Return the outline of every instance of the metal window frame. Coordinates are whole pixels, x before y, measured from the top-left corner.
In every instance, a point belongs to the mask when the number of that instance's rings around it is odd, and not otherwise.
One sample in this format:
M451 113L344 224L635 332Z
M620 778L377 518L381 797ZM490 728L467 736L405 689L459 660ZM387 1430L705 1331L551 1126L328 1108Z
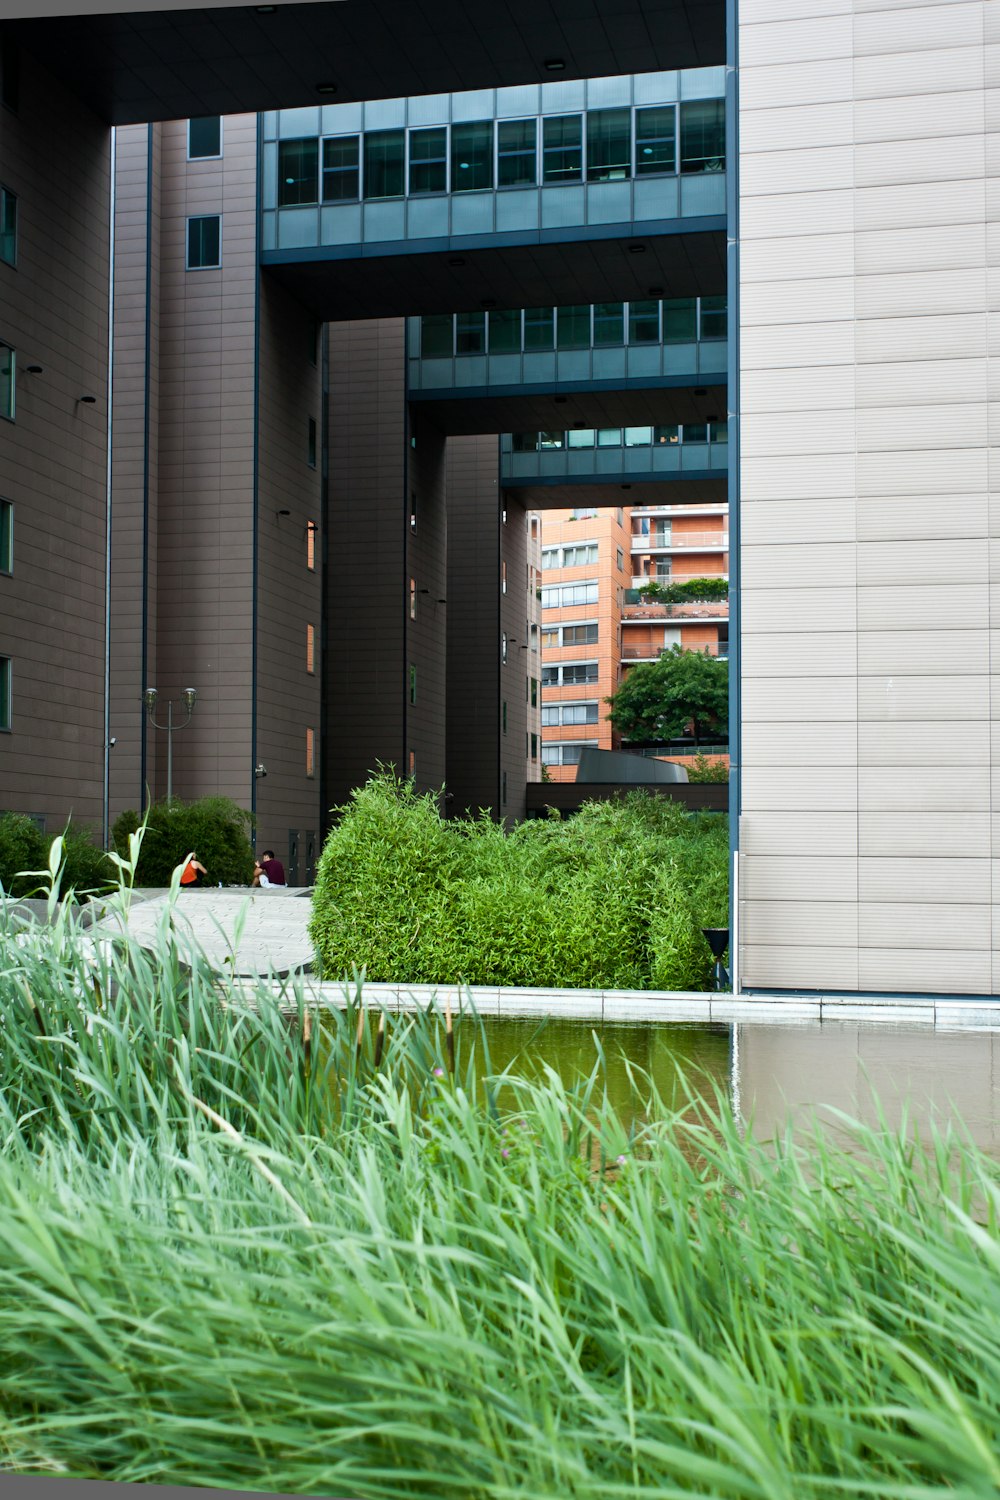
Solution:
M320 147L318 159L319 179L319 205L361 202L363 198L363 131L357 131L326 135L322 135L318 138ZM325 150L327 142L353 140L357 143L357 164L355 169L357 176L357 194L353 197L327 200L324 195L324 162ZM344 171L349 169L337 168L330 171Z
M210 116L189 117L187 123L187 161L218 160L223 159L224 151L224 115ZM194 156L191 153L191 125L193 119L210 119L217 118L219 122L219 148L217 152Z
M221 269L222 265L223 233L223 214L200 214L187 216L185 220L185 271L193 271L216 269ZM191 244L191 225L196 222L205 222L213 219L218 222L219 230L218 261L212 264L206 264L192 265L190 260Z
M7 577L13 576L14 568L14 503L4 497L0 497L0 558L2 558L2 550L5 537L9 565L5 568L0 564L0 576Z
M13 253L11 259L0 254L0 262L13 268L17 267L19 231L18 195L4 183L0 183L0 228L2 228L3 212L7 200L14 204Z

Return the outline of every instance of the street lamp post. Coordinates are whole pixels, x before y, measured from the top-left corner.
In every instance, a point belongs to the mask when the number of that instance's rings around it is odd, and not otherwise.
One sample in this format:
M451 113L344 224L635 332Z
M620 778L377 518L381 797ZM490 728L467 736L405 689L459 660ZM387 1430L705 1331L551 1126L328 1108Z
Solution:
M167 723L161 724L156 722L155 713L158 694L155 688L150 687L145 690L143 696L149 723L154 729L165 730L167 734L167 802L172 801L172 738L174 731L184 728L190 723L198 692L193 687L185 688L183 696L188 715L181 723L173 724L173 704L168 699L167 708Z

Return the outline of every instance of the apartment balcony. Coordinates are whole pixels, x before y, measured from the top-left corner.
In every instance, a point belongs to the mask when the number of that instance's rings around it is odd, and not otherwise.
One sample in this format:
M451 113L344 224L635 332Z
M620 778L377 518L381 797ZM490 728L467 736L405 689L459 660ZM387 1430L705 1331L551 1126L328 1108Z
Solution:
M729 600L693 600L676 603L652 602L639 602L639 590L626 590L622 620L623 631L631 623L644 623L667 620L678 622L684 621L706 623L729 620ZM670 582L684 582L684 579L672 578Z
M692 551L716 553L728 551L729 541L728 533L714 531L710 532L685 532L674 535L662 532L651 532L645 535L632 535L631 552L643 554Z
M635 646L623 645L621 651L621 664L633 664L639 662L650 662L655 661L672 650L671 646L645 644ZM713 651L709 646L709 654L723 660L728 660L728 653L726 649Z
M648 479L680 479L696 477L725 477L728 470L728 445L726 441L676 442L653 442L631 445L623 441L622 430L611 430L594 433L538 434L539 442L558 439L558 446L515 449L510 434L501 438L501 482L506 485L543 484L564 485L568 482L591 477L614 479L620 482ZM586 445L580 439L590 438Z

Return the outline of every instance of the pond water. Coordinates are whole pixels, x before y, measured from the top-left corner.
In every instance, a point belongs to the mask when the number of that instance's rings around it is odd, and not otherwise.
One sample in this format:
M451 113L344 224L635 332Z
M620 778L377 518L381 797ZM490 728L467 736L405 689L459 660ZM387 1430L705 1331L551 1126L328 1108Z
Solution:
M485 1022L493 1066L528 1074L544 1060L569 1083L594 1065L596 1036L605 1054L608 1093L626 1119L635 1107L627 1079L627 1061L649 1073L666 1102L683 1104L679 1072L698 1085L707 1080L719 1086L759 1136L769 1137L789 1122L805 1127L819 1114L836 1130L832 1109L876 1125L880 1114L893 1129L905 1118L917 1135L927 1138L932 1123L960 1122L979 1147L1000 1157L1000 1029L948 1031L933 1028L838 1022L767 1025L641 1023L596 1025L587 1021L500 1019Z

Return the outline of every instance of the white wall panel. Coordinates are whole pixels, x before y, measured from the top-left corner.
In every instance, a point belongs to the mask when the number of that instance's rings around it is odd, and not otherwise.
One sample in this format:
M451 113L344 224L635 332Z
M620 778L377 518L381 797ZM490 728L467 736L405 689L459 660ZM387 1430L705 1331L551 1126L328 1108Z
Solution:
M977 452L977 471L983 471L982 454L987 438L987 407L985 402L974 403L929 404L895 407L882 407L859 410L857 414L857 445L860 453L896 453L903 449L911 454L926 449L947 453L949 448L975 448Z
M854 224L858 230L887 229L903 225L916 226L920 225L981 224L985 216L986 192L984 181L960 180L858 189L853 195Z
M784 676L791 677L854 677L857 666L857 636L852 632L804 632L796 632L747 634L743 643L742 662L744 678Z
M834 323L812 324L805 330L795 326L740 328L741 366L747 370L841 365L853 367L855 330L850 323L843 321ZM983 340L985 346L985 322L983 323Z
M854 238L850 233L839 232L830 234L818 234L749 241L742 246L740 263L742 284L748 287L755 282L787 282L803 279L853 276L855 267Z
M916 994L929 993L984 995L990 993L992 969L988 952L974 953L921 949L908 952L896 949L877 949L861 948L859 964L859 987L863 990L891 990Z
M945 767L952 784L965 779L969 772L989 764L990 725L985 722L963 722L960 733L954 735L947 725L930 721L910 721L899 723L868 721L855 726L858 767L886 767L891 775L901 766Z
M951 270L914 271L906 273L859 275L857 279L855 305L858 319L919 317L976 313L983 308L986 289L986 275L984 266Z
M805 542L849 542L855 539L857 502L852 498L818 502L812 501L758 501L743 507L741 539L745 546L783 543L790 534Z
M748 812L741 816L741 847L748 857L759 855L786 855L852 857L858 853L858 819L854 812Z
M858 540L885 540L983 538L987 499L984 494L946 496L897 496L881 498L863 497L856 502L856 527Z
M938 403L965 403L982 401L989 373L989 365L984 356L946 360L924 359L858 365L854 374L857 406L864 407L921 406Z
M854 152L851 147L815 147L807 156L804 152L781 149L774 151L746 152L741 159L740 184L741 193L748 197L756 195L849 188L854 185ZM927 173L913 180L927 181Z
M741 199L740 216L740 233L743 240L759 238L776 239L786 235L829 234L841 232L854 222L855 196L853 191L845 189L838 191L785 193ZM888 227L880 221L868 225L873 228ZM947 222L946 216L927 222ZM968 217L971 222L975 218L970 206ZM980 219L984 194L980 193Z
M742 781L742 804L745 813L760 811L806 811L819 807L832 811L856 811L858 804L857 774L853 767L834 767L821 765L808 767L744 767Z
M752 988L779 987L819 991L857 990L858 986L858 949L749 945L743 951L743 984Z
M948 180L982 178L985 167L985 142L981 133L949 136L943 134L936 137L877 142L856 146L852 152L854 183L861 188L880 186L938 182Z
M825 323L854 318L854 281L853 277L817 279L801 279L777 285L763 283L747 285L741 295L741 327L748 328L758 325L787 325L790 321L800 325L804 323Z
M854 903L805 901L759 902L752 903L745 915L742 937L743 942L752 946L771 945L780 946L817 944L856 949L859 937L858 908Z
M965 90L981 65L982 49L978 46L938 47L917 51L885 53L867 57L857 56L854 63L854 97L858 99L879 98L895 95L929 95L958 90Z
M981 812L990 810L989 768L984 765L966 768L957 776L952 765L862 767L857 772L857 805L864 812ZM940 726L930 726L932 732L928 737L933 740L933 728L940 734Z
M797 20L783 19L773 23L747 24L742 27L740 37L740 64L744 68L791 63L827 62L831 59L850 58L853 52L853 19L849 14L812 16Z
M858 364L894 361L944 360L983 357L987 348L987 317L984 311L960 316L923 316L904 318L867 319L859 322L854 331Z
M841 146L852 138L853 106L849 101L823 104L807 103L797 108L779 109L764 108L743 110L740 119L740 138L741 158L760 152L814 149L829 146ZM980 99L980 117L983 112Z
M859 940L867 948L927 948L943 950L977 948L985 950L990 947L991 911L987 904L959 906L954 903L926 902L907 904L896 902L864 902L858 908Z
M920 541L894 543L862 542L857 546L857 577L859 586L883 585L952 584L963 586L974 582L987 583L988 559L985 547L975 540L959 539L938 542Z
M935 855L920 859L901 857L865 857L858 860L858 892L860 901L928 902L954 904L989 904L991 885L990 860L986 858L946 858Z
M741 564L742 626L747 637L758 631L838 630L855 629L857 622L857 592L853 585L834 588L819 586L812 588L799 586L773 589L757 582L754 558L758 548L748 548Z
M854 0L741 0L740 13L741 26L784 20L798 20L804 17L815 17L823 15L852 14Z
M779 102L783 107L825 102L848 101L853 97L853 68L848 57L794 65L758 66L741 68L740 109L774 108Z
M761 723L744 724L742 732L741 759L743 767L771 768L775 766L836 767L853 767L858 757L858 726L852 722L825 722L811 724ZM988 734L986 755L988 759Z
M858 898L858 861L853 858L838 857L828 858L783 856L779 857L759 856L752 861L747 861L742 873L742 893L749 902L757 900L855 902Z
M813 497L817 500L849 496L855 491L853 453L819 451L812 454L745 459L741 464L741 490L748 503L758 499L797 499ZM841 581L835 578L828 581L835 583Z
M974 80L966 79L966 88L934 96L933 109L921 93L857 101L854 106L854 140L860 145L893 140L906 141L918 139L982 133L984 121L983 90L967 86ZM952 175L950 168L944 175Z
M858 684L854 677L817 679L807 678L756 678L743 681L742 706L744 723L759 721L775 724L784 721L796 724L807 722L845 721L856 722L858 715Z
M897 630L860 632L857 638L857 663L859 674L866 675L989 674L989 636L986 630L932 630Z
M861 677L857 684L857 711L860 720L919 721L974 721L989 719L989 678L985 676L940 677L912 675Z
M857 589L856 609L858 629L927 628L930 624L940 629L987 627L990 616L989 587L984 578L978 585L961 582L961 565L951 570L953 582L934 573L933 560L928 558L924 567L911 566L911 571L918 575L910 585L896 584L891 568L882 565L884 553L873 561L873 568L879 576L870 584L862 582Z
M799 454L806 455L842 453L853 453L855 444L855 415L852 409L835 409L818 412L799 411L793 418L786 414L745 414L740 433L741 457L745 466L748 460L774 455L789 458ZM985 407L981 417L985 437ZM747 498L752 501L755 493L751 491Z
M815 368L781 369L743 369L741 373L740 398L742 414L769 413L787 414L791 412L824 410L828 412L840 408L852 409L854 405L855 371L852 365L823 365Z
M855 581L855 546L848 544L804 544L789 542L785 544L747 547L742 551L746 582L749 587L764 588L801 587L813 584L819 587L845 587Z
M982 42L983 12L981 3L962 3L958 0L943 4L939 1L922 9L917 26L906 9L883 9L855 16L853 29L855 50L858 57L870 57L888 53L907 53L914 49L947 49L959 46L976 47Z

